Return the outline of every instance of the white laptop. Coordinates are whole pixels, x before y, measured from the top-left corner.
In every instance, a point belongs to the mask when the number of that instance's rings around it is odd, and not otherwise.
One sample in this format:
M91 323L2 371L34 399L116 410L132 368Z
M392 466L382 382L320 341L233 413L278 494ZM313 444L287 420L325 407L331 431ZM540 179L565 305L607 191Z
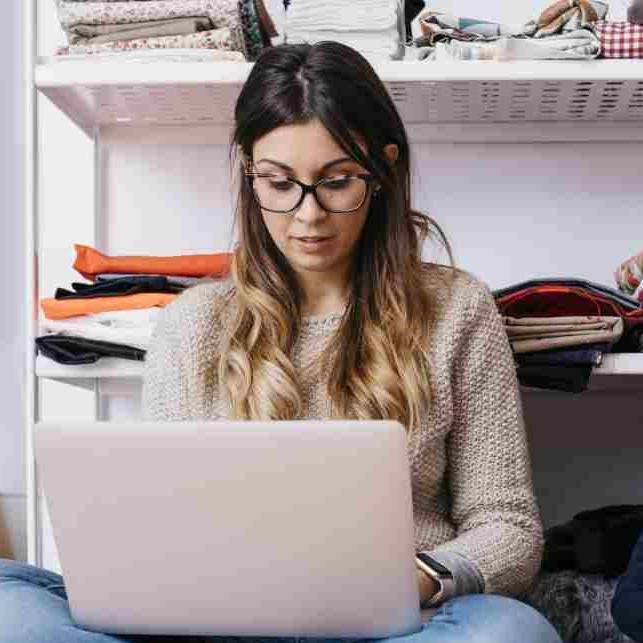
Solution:
M418 632L421 626L414 552L412 501L406 435L401 423L385 421L191 422L64 422L36 424L34 437L38 470L48 505L73 618L82 627L103 632L138 634L272 636L336 638L379 638Z

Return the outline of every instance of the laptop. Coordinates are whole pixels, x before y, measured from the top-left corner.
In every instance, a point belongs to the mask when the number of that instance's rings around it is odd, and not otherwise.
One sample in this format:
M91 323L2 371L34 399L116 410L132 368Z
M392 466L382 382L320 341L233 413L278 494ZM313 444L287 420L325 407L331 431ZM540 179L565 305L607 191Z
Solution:
M48 422L35 425L34 436L36 459L74 620L83 628L107 633L273 637L370 638L398 636L419 631L421 624L416 570L410 474L405 430L400 423L388 421L305 421L133 422Z

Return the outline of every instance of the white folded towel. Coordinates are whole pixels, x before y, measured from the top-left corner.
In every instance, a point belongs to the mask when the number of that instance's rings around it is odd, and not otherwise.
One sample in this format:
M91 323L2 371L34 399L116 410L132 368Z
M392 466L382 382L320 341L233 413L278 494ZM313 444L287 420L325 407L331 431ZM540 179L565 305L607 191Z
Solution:
M288 28L298 30L326 31L330 30L340 32L358 30L378 30L396 27L399 14L403 9L399 0L352 0L348 3L344 0L330 0L321 4L317 1L305 0L298 0L290 5L287 14Z

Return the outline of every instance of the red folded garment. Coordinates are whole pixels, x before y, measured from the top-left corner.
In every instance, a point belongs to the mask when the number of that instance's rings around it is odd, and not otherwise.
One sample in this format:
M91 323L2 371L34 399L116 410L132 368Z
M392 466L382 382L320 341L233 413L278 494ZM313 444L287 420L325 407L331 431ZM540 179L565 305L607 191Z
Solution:
M233 253L168 256L106 256L90 246L74 244L77 255L73 268L87 279L94 281L97 274L106 273L116 273L153 274L169 276L202 277L209 276L223 276L230 272Z
M626 22L596 21L593 26L599 38L601 46L601 53L606 58L643 58L643 25Z
M605 296L595 293L591 293L581 288L556 285L531 286L496 299L496 304L503 315L510 317L544 317L567 316L617 316L622 318L626 329L643 326L643 308L634 310L627 310L617 302Z

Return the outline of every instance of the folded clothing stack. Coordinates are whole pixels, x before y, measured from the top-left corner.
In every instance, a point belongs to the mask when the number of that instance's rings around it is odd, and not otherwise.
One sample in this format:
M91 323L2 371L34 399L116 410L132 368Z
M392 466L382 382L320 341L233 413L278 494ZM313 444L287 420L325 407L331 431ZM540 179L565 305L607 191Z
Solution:
M68 46L60 48L57 53L63 55L99 54L145 50L208 50L210 59L225 61L254 60L277 33L262 0L57 0L58 15L61 25L67 36Z
M622 263L617 269L614 276L617 284L620 290L636 299L643 304L643 250L641 252L631 257Z
M402 59L405 52L404 48L406 27L403 3L399 0L352 0L348 3L344 0L331 0L321 4L315 0L298 0L289 6L286 16L286 29L288 43L303 42L313 43L326 40L338 41L355 49L370 59Z
M506 329L515 354L519 382L526 386L573 392L581 392L587 389L593 367L600 365L604 352L624 351L634 352L643 350L643 306L632 298L610 288L584 280L560 278L546 278L524 282L494 292L496 303L505 320Z
M509 26L482 19L459 17L428 10L421 12L417 18L421 34L413 43L419 48L417 55L418 59L437 60L446 59L469 60L488 59L511 60L562 59L594 59L600 54L600 41L593 28L594 23L607 15L608 5L600 0L557 0L537 17L518 27Z
M45 317L41 322L42 335L36 339L36 346L42 354L62 364L89 364L105 356L143 361L156 321L159 308L171 303L184 289L206 278L215 278L229 273L232 256L228 253L163 257L143 256L107 256L88 246L76 245L75 269L93 283L72 283L73 290L58 288L53 298L42 299L40 303Z

